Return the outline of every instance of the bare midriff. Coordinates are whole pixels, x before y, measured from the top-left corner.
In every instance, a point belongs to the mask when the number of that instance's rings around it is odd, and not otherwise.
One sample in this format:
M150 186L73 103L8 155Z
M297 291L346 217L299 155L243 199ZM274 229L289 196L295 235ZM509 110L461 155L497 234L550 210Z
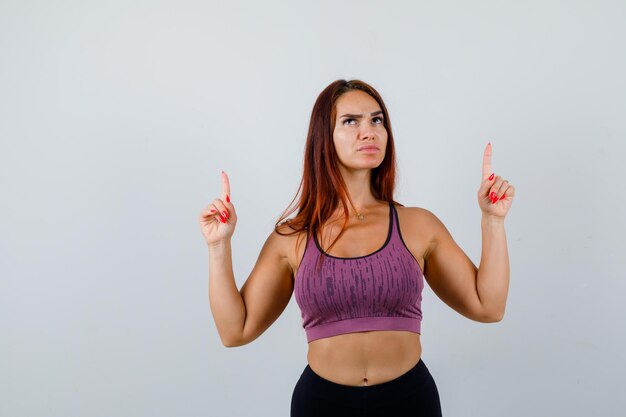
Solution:
M351 386L370 386L390 381L406 373L418 363L421 357L421 350L420 334L406 331L369 331L345 334L314 340L308 344L307 360L310 367L315 373L326 379L339 384Z

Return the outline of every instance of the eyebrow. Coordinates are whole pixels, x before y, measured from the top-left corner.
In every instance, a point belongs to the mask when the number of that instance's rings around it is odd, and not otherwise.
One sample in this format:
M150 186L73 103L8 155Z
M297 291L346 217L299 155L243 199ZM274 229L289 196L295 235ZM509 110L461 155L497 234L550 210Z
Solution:
M364 116L361 114L345 114L339 117L341 118L345 117L356 118L361 118ZM375 116L376 115L384 113L382 112L384 111L380 110L378 111L377 111L370 113L371 116Z

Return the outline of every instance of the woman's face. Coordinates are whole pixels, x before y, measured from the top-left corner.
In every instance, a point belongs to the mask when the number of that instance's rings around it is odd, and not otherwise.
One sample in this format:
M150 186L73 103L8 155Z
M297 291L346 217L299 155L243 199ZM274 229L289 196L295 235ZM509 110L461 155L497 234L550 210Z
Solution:
M339 160L340 166L349 169L357 170L362 169L370 169L378 167L384 159L387 141L387 131L383 124L383 112L375 99L365 92L358 90L352 90L339 97L336 103L336 117L333 135L333 141Z

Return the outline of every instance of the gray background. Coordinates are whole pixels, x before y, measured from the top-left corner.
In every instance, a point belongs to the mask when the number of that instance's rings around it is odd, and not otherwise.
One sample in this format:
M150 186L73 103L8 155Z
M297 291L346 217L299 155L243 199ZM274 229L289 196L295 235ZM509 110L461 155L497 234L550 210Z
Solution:
M362 78L379 90L387 104L398 151L399 179L396 199L406 205L425 207L437 215L477 266L480 262L481 232L476 192L480 184L482 153L488 140L493 143L493 170L516 186L517 196L505 221L512 269L506 318L495 325L472 322L446 306L427 286L424 293L423 358L439 386L444 416L619 416L626 406L624 395L625 286L618 256L624 253L624 158L626 129L626 4L621 1L523 1L301 2L111 1L1 1L0 10L0 416L288 416L292 390L306 364L306 340L295 298L274 325L249 346L228 349L221 345L208 303L208 256L197 218L202 208L221 194L220 169L231 175L232 201L240 218L232 242L237 287L243 286L275 221L294 196L302 173L302 157L311 109L320 90L337 78Z

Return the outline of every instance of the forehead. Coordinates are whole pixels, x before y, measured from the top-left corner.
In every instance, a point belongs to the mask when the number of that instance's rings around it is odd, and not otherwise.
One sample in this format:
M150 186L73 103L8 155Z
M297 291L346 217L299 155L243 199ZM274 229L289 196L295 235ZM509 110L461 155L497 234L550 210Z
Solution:
M365 112L368 113L373 112L381 109L376 100L365 92L358 90L352 90L345 93L338 98L336 103L337 113L342 115L344 112L357 113Z

